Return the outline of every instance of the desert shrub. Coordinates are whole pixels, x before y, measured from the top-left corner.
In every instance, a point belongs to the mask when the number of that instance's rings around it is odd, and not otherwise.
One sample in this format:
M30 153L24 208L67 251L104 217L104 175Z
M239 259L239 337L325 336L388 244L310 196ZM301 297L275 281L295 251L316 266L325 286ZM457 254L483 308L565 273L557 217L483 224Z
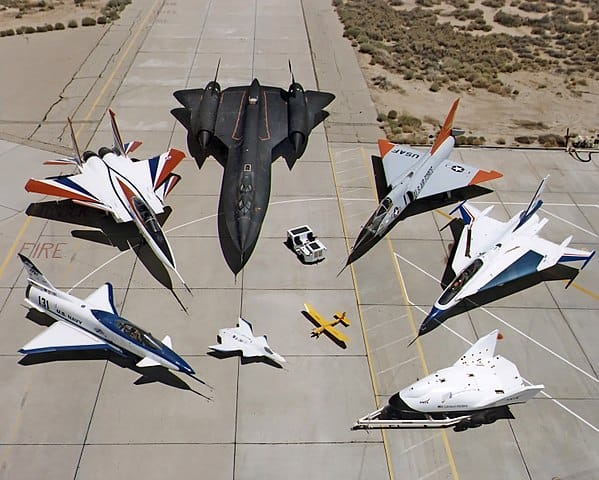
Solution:
M441 88L441 86L439 82L435 81L430 85L429 90L432 92L438 92Z
M51 24L46 24L45 27L46 27L46 31L52 31L54 30L54 26Z
M77 6L81 6L83 4L85 0L74 0L74 4Z
M11 28L4 31L3 32L5 36L14 36L15 34L15 33L14 29Z
M541 121L523 120L518 119L513 122L519 127L527 129L536 130L547 130L549 127L542 122Z
M18 27L15 29L15 33L18 35L20 35L24 33L24 27Z
M390 110L387 115L387 118L391 120L393 120L397 119L398 115L397 111L395 110Z
M519 136L514 138L517 143L524 144L528 145L533 143L536 141L537 137L531 136Z
M547 12L548 8L544 2L536 2L526 1L518 4L518 9L528 12L535 12L542 13Z
M404 1L402 0L390 0L390 5L393 6L402 6L404 3Z
M57 30L63 30L65 29L65 25L63 23L59 22L57 22L56 24L55 22L54 29Z
M565 147L565 139L563 136L554 134L545 134L538 137L538 142L546 147Z
M72 19L70 21L69 19L68 25L67 23L68 28L77 28L78 26L78 24L76 20Z
M42 33L47 31L46 25L41 25L36 27L36 31Z
M385 122L387 119L387 115L386 115L383 113L378 113L376 120L379 122Z
M496 12L493 18L495 22L507 27L519 27L523 25L524 21L522 17L518 15L513 15L505 12L501 10Z
M415 129L420 129L422 122L419 118L413 116L407 113L403 113L403 114L397 117L397 123L403 127L405 126L409 126Z
M501 137L499 137L496 141L497 144L501 145L505 145L506 143L506 142L505 138Z
M30 34L35 32L35 28L31 26L27 26L23 27L23 32L27 34Z
M106 24L108 21L106 17L104 16L101 16L97 17L97 23L100 24Z
M505 0L484 0L480 3L485 6L495 8L500 8L504 6L505 6Z
M92 26L96 25L96 21L94 18L88 17L84 17L81 22L81 25L84 26Z

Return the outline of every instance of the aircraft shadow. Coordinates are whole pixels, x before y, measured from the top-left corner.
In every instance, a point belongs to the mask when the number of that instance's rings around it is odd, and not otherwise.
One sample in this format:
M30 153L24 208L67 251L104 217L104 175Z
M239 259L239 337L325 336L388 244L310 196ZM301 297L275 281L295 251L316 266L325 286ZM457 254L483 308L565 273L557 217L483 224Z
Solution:
M324 330L324 334L341 348L343 349L347 349L347 345L346 343L339 340L332 335L326 330ZM315 327L320 327L320 324L315 320L311 317L307 311L302 310L301 312L303 316L309 320ZM312 336L315 337L314 333Z
M232 357L239 357L242 365L257 363L262 363L279 369L283 369L283 367L274 361L266 357L243 357L240 351L223 352L221 351L208 351L206 355L219 359L224 359Z
M120 252L132 249L141 262L155 279L165 287L172 291L173 287L170 276L166 268L142 239L137 227L131 222L120 224L114 221L111 215L96 209L78 205L69 200L60 200L35 203L30 204L26 211L27 215L54 221L93 228L96 230L72 230L71 233L73 237L88 241L118 248ZM172 207L165 206L163 213L157 215L160 226L164 224L172 212Z

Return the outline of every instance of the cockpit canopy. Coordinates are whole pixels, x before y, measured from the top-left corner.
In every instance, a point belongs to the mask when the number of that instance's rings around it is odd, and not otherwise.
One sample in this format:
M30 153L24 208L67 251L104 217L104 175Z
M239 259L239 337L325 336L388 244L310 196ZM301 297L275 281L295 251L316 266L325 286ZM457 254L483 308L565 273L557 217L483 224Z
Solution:
M439 304L445 305L449 302L462 290L465 285L483 265L483 261L479 258L476 258L470 265L463 270L443 293L439 299Z
M132 204L134 208L139 215L142 221L148 230L154 233L160 232L160 228L157 219L153 213L142 199L138 197L134 196L132 199Z
M137 343L141 343L145 347L152 350L161 350L161 342L154 338L151 333L147 332L123 318L118 317L114 323L117 329L121 331L123 335L131 339Z
M388 197L385 197L382 201L377 210L375 213L375 217L381 216L387 213L392 206L393 204L392 200Z

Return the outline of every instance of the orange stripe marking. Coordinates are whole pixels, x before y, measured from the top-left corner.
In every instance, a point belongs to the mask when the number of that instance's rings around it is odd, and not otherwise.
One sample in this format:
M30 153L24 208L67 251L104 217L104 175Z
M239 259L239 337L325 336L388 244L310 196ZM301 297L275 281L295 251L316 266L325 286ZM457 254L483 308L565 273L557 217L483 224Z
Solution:
M379 139L378 142L379 149L381 157L383 158L395 145L387 140L388 139Z
M472 179L469 184L470 185L478 184L479 183L492 180L503 177L503 174L499 172L494 170L490 171L479 170Z
M451 130L455 113L457 109L460 100L458 97L454 102L447 116L442 128L435 141L431 149L430 154L434 154L435 152L440 146L451 134Z

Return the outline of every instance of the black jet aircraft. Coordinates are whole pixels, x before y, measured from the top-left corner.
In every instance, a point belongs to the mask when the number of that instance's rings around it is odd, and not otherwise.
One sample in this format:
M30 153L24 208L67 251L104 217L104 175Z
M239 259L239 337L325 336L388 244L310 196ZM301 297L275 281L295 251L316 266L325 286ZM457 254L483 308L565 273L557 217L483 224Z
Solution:
M310 132L329 114L322 110L336 97L331 93L305 90L294 78L292 73L292 81L288 90L270 86L262 86L256 78L248 86L233 86L222 91L216 78L208 83L205 89L188 89L174 92L174 96L184 107L170 111L188 131L187 141L189 150L200 168L208 155L212 155L224 168L219 205L219 235L225 259L234 273L238 273L248 260L256 244L269 202L271 183L271 163L282 155L290 169L305 150Z

